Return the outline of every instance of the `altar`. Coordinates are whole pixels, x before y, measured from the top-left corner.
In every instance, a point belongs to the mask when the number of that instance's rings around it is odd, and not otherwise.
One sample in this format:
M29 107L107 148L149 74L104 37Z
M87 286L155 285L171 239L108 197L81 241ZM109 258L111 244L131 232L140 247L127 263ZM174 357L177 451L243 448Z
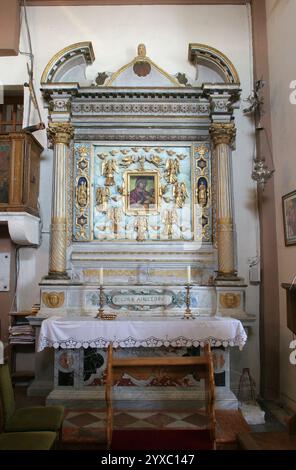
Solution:
M41 77L42 92L48 111L48 141L53 150L53 183L49 272L40 282L41 299L38 315L29 321L36 326L39 348L36 359L36 380L30 391L35 394L45 369L54 370L54 389L49 400L54 401L53 395L65 388L73 394L87 385L102 385L106 344L111 341L127 354L142 354L147 347L165 355L172 349L181 354L196 354L205 340L210 340L216 355L216 385L230 393L229 367L229 348L244 345L246 337L242 323L250 323L251 318L246 312L246 282L237 272L236 233L232 173L232 151L235 147L236 131L234 111L238 106L241 92L239 77L234 65L221 51L201 44L188 44L188 58L193 67L202 66L204 81L196 85L183 73L172 75L153 62L147 54L145 44L139 44L136 57L113 73L99 71L95 82L90 83L86 78L86 68L94 62L94 51L90 41L73 44L58 52L49 62ZM55 355L47 354L45 346L55 347ZM185 312L196 319L183 319ZM232 404L238 405L232 391ZM97 318L98 311L105 314Z
M98 395L95 400L96 407L104 406L104 397L106 366L106 350L110 342L119 352L120 356L143 355L168 356L174 354L185 355L192 354L199 354L199 350L207 341L211 344L215 368L215 377L218 393L217 408L236 408L238 402L230 390L229 377L229 347L238 347L242 349L247 339L246 333L240 321L235 319L208 317L192 319L156 319L144 320L139 318L104 321L87 317L73 317L67 320L53 316L43 321L38 341L38 351L42 352L46 348L54 348L55 362L54 389L47 398L47 403L58 403L62 399L70 403L69 392L74 392L73 398L75 403L75 392L80 394L80 401L89 400L92 396L91 389L95 386ZM126 401L134 399L134 392L127 386L138 387L142 394L142 399L149 401L152 397L154 401L168 399L172 396L177 400L176 390L180 390L178 399L190 396L194 393L198 395L200 382L192 377L186 377L179 383L171 382L169 376L152 376L142 382L130 376L124 376L116 385L123 395ZM164 385L163 393L159 393L159 387L153 388L159 384Z

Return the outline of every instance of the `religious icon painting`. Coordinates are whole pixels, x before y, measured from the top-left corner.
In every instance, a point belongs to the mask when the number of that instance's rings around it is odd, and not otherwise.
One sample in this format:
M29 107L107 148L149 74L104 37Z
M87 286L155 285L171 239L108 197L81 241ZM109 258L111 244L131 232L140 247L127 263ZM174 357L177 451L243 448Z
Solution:
M283 196L282 200L283 206L284 229L285 241L285 245L287 246L296 244L296 191L293 191Z
M125 209L127 214L133 214L135 215L140 214L159 213L159 174L155 171L129 171L125 173Z

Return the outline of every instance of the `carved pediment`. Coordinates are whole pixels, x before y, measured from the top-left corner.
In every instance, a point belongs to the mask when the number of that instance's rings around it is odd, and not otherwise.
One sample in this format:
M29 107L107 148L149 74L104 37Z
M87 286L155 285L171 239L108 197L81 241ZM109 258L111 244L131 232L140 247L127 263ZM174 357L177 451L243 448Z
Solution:
M144 44L139 44L137 56L130 62L122 67L117 71L109 76L101 85L107 86L118 87L178 87L184 86L175 78L162 69L151 60L146 54L146 48ZM103 74L99 74L100 79Z

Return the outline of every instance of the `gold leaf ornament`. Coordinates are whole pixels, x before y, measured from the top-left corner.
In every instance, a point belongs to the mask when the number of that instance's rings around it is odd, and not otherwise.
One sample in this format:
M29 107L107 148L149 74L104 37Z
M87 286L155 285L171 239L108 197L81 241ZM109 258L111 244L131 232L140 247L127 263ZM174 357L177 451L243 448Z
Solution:
M58 308L62 306L64 304L65 294L64 292L57 292L51 291L53 292L43 292L42 295L42 299L44 304L49 308Z

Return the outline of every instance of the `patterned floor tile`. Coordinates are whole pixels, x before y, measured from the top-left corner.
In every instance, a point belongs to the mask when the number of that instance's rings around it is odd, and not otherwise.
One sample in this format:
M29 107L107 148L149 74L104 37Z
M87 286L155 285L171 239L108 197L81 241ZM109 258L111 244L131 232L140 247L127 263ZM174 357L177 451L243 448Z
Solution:
M190 414L186 416L183 417L183 421L194 425L200 427L198 426L203 426L208 424L209 422L209 418L204 415L195 413L197 414Z
M78 427L84 427L90 425L95 425L98 421L98 417L90 413L82 412L84 413L78 414L69 418L67 416L67 421L72 424L73 424Z
M138 419L146 419L155 414L155 411L149 411L145 412L139 411L127 411L127 412L129 415L134 417Z
M138 421L138 418L130 415L129 413L119 412L115 414L114 419L114 425L117 427L122 427L129 426L134 423Z
M177 420L170 423L166 426L166 428L171 429L196 429L198 428L194 425L181 420Z
M161 428L166 426L170 423L174 422L176 420L167 414L163 413L155 413L148 417L144 420L158 428Z
M155 426L152 424L151 424L144 420L138 420L128 426L124 426L125 428L130 429L155 429ZM115 426L116 428L116 425Z

